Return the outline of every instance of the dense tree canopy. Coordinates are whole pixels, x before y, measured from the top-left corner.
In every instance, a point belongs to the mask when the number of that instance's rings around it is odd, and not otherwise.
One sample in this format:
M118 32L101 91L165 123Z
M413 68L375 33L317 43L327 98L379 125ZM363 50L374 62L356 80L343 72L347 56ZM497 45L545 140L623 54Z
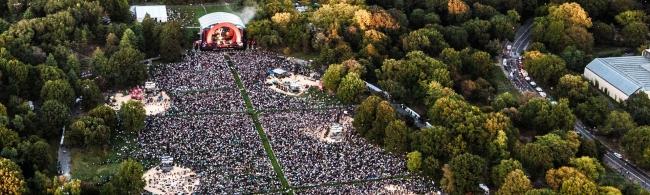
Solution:
M141 102L137 101L130 100L122 105L118 113L119 118L121 122L122 127L126 130L130 132L138 132L143 129L145 125L144 120L146 116L146 112L143 106L145 106Z
M15 163L8 159L0 157L0 175L2 179L0 182L0 193L5 194L20 194L24 192L25 188L25 182L22 175L20 168Z

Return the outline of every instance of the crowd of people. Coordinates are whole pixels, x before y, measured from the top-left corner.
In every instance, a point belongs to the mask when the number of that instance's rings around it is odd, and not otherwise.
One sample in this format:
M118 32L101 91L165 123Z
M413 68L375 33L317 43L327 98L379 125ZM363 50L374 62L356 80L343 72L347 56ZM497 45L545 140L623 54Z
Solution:
M263 192L268 190L281 188L280 184L262 147L262 143L253 127L251 119L246 114L237 113L233 114L207 115L165 116L157 116L148 118L146 127L139 137L139 141L141 148L141 158L155 160L167 155L173 158L175 163L195 171L200 179L200 184L196 192L200 194L237 194Z
M409 194L436 194L440 191L435 186L433 182L423 178L415 176L416 177L403 179L389 179L376 181L372 181L360 183L354 183L342 185L336 185L322 186L311 188L299 189L297 194L398 194L402 195Z
M204 114L213 113L222 113L245 112L244 103L239 91L235 90L224 90L222 91L203 91L192 93L186 93L175 95L172 99L174 103L171 108L171 113L192 113L196 114L200 113Z
M137 138L141 149L137 156L144 160L158 160L164 156L174 157L174 164L188 168L197 173L200 183L195 192L201 194L230 194L276 192L283 189L264 149L250 116L245 111L244 102L230 68L238 73L255 109L261 114L259 119L270 140L274 152L290 185L296 187L316 186L333 182L357 182L411 175L406 170L404 156L387 153L377 146L370 144L354 132L349 121L354 108L309 97L296 97L286 96L269 89L264 83L269 69L277 68L304 73L308 72L307 68L294 65L289 61L270 52L259 50L249 51L201 52L190 54L183 62L162 65L151 75L163 90L171 91L173 109L168 114L147 117L146 127ZM326 187L319 191L320 187L306 191L318 193L373 192L379 184L366 184L332 188ZM334 123L339 123L345 128L341 142L325 142L322 138ZM418 187L429 185L425 181L412 184ZM229 67L226 58L233 62Z
M294 97L278 93L269 88L265 83L269 71L276 68L281 68L297 74L308 75L310 72L308 67L296 64L285 58L274 53L262 50L247 51L231 52L235 57L231 58L246 88L250 95L253 105L259 110L282 110L305 109L323 109L335 106L337 105L329 101L318 101L308 97Z
M371 145L353 131L350 123L341 123L344 128L342 142L329 143L313 135L323 135L322 131L327 131L333 123L339 123L346 116L343 109L333 109L329 110L311 110L283 112L264 113L260 118L278 158L282 162L287 179L295 186L311 186L326 182L339 182L354 181L383 178L401 175L407 175L404 156L389 154L377 146Z
M152 72L153 79L161 89L171 93L183 93L207 90L220 90L231 89L236 90L236 86L232 74L231 74L225 61L223 53L209 52L203 52L201 53L193 53L187 56L180 62L161 65L155 68Z

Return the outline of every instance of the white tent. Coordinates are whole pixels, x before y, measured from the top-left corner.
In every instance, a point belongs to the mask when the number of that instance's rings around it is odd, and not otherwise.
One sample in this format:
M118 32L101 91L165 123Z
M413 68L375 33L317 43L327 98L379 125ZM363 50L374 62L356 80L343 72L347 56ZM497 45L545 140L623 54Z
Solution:
M218 23L226 22L231 23L239 28L245 28L245 24L244 23L240 17L234 14L225 12L216 12L208 14L207 14L199 18L199 23L202 29L207 28L215 24L220 24Z
M167 10L165 5L157 5L153 6L132 6L130 7L130 11L135 15L136 19L138 22L142 22L146 15L147 14L149 14L151 18L155 19L160 22L166 22L168 19Z

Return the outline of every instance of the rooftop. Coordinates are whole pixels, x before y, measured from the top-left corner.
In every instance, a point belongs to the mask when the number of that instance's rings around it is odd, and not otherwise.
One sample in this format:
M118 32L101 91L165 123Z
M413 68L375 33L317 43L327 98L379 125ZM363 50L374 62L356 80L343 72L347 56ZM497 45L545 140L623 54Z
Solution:
M620 57L598 58L594 59L586 68L602 78L627 95L631 95L640 89L646 91L650 91L650 59L643 56L627 56L625 57Z
M240 28L245 28L245 25L240 17L234 14L225 12L215 12L203 16L198 19L201 27L202 29L207 28L215 24L221 23L223 22L227 22L231 23Z
M157 19L158 21L162 22L166 22L168 19L167 11L166 6L162 5L155 5L151 6L132 6L130 7L130 11L134 13L138 22L142 22L146 14L149 14L151 18Z

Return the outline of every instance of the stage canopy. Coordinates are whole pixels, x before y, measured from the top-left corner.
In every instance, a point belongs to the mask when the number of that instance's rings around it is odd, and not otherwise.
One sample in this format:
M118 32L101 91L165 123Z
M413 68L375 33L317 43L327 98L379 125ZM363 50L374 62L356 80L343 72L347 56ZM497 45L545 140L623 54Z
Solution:
M245 25L240 17L236 15L231 13L221 12L215 12L203 16L198 19L200 24L201 29L208 28L212 25L225 22L231 23L236 26L240 28L245 28Z

